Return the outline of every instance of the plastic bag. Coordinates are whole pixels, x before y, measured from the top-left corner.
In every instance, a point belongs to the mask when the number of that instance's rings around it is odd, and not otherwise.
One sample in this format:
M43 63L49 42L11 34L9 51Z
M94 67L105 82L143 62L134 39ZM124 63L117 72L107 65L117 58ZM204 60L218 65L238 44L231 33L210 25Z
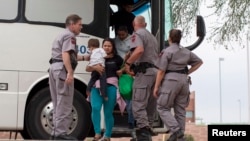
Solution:
M127 100L131 100L132 98L132 92L134 79L131 75L127 74L122 74L119 78L118 83L119 87L119 91L122 97Z

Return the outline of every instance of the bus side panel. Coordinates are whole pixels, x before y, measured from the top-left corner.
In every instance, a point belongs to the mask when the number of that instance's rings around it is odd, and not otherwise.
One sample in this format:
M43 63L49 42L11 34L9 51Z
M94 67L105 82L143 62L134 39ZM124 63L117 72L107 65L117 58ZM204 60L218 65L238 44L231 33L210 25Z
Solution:
M50 65L49 60L51 57L51 50L54 39L61 33L66 29L62 28L44 25L33 25L21 23L12 23L14 24L6 23L0 23L0 34L1 40L0 45L1 51L0 60L4 60L0 65L0 69L10 70L31 71L38 71L47 72ZM97 37L86 34L81 33L77 38L78 54L83 55L87 53L87 43L90 38L98 38L102 43L102 39ZM84 61L84 63L80 63L80 69L77 68L76 71L81 73L85 72L85 66L88 62Z
M0 101L1 105L0 108L0 130L15 130L17 125L17 108L18 90L18 72L16 71L2 71L0 67L0 83L5 83L8 85L7 90L0 90Z
M48 73L46 72L20 72L19 75L19 90L18 107L18 120L17 127L18 129L22 129L24 124L24 118L25 108L27 101L28 95L29 97L31 91L35 86L36 85L41 81L48 78Z
M49 67L49 61L51 54L51 47L54 39L60 32L65 30L61 28L57 28L50 26L33 25L21 23L0 23L0 31L2 31L0 34L1 39L0 46L3 55L0 56L0 59L5 61L4 62L1 67L2 68L9 70L32 71L42 71L46 72Z

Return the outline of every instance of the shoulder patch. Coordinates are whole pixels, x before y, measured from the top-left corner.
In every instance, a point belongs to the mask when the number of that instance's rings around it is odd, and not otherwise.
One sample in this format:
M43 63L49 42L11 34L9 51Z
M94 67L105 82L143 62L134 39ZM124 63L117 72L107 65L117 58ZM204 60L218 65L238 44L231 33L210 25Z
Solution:
M71 43L74 44L76 44L76 38L72 37L71 39Z
M134 33L131 37L131 41L134 42L136 38L136 35Z
M159 55L160 58L163 54L165 52L163 51L165 50L162 50Z

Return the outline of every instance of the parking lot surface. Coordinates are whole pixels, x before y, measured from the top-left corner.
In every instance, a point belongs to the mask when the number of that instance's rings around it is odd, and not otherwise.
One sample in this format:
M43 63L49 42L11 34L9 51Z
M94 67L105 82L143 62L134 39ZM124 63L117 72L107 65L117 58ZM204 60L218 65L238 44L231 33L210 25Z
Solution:
M0 132L0 140L2 141L7 140L5 141L16 140L24 140L19 133L17 134L14 133L16 132ZM114 138L111 138L111 141L130 141L131 138L127 137L119 137ZM157 135L159 136L154 136L153 139L153 141L164 141L165 135L161 134ZM87 138L83 141L92 141L92 138Z

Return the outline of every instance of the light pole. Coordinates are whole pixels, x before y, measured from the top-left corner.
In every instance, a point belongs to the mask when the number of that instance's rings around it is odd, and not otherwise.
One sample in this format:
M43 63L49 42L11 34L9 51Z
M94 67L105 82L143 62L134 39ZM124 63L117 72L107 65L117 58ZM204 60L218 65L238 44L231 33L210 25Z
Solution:
M248 122L250 125L250 87L249 89L250 85L250 77L249 70L250 72L249 63L249 41L248 43L249 37L249 30L247 34L247 41L246 42L247 46L246 44L247 52L247 68L248 82L247 88L248 90L248 112L249 110L248 115L249 121Z
M219 88L220 102L220 123L222 123L222 99L221 86L221 61L224 61L224 58L219 58Z
M238 99L239 105L239 120L241 124L241 101L242 100Z

